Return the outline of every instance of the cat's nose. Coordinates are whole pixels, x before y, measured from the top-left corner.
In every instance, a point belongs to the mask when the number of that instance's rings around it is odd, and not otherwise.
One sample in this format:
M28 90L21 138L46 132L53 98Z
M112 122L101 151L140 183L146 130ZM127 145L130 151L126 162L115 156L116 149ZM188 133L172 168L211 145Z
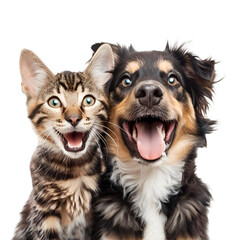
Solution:
M68 116L64 119L66 119L66 121L68 121L71 125L75 127L76 125L77 127L77 125L82 118L82 116Z

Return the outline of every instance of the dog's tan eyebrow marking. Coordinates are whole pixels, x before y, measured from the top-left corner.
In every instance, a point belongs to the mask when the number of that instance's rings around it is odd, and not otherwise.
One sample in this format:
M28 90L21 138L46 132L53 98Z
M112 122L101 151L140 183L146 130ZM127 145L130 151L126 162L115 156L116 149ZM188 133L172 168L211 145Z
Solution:
M129 62L126 67L126 71L130 73L131 74L135 73L138 69L139 70L142 64L138 61L131 61L133 62Z
M173 66L171 62L167 60L161 59L159 59L157 65L160 71L161 71L165 73L167 73L173 69Z

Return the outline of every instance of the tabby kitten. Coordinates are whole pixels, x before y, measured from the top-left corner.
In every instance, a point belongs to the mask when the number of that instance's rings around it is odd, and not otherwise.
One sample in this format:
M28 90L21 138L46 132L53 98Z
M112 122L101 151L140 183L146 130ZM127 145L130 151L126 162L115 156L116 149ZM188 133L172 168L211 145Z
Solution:
M83 240L90 239L91 213L91 200L98 188L98 181L101 170L101 156L99 145L104 129L103 123L108 120L108 103L103 90L105 84L111 76L111 71L113 67L113 54L110 46L106 43L97 53L91 61L85 71L75 73L67 71L54 75L34 53L28 50L23 50L20 59L20 68L22 79L22 89L27 97L27 105L29 117L39 138L39 143L32 158L30 166L33 186L33 190L21 214L22 218L16 229L14 240L65 240L74 239Z

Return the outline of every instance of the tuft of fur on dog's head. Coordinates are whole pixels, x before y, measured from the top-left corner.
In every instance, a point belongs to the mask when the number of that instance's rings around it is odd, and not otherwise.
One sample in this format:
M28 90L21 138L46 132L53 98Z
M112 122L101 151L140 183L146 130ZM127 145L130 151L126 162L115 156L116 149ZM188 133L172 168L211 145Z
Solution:
M209 100L212 100L215 71L214 69L215 61L211 59L207 59L203 60L184 49L184 45L171 47L167 44L164 51L137 52L131 45L129 48L116 45L110 44L114 53L115 64L115 68L113 72L113 78L106 84L106 90L110 99L111 108L109 126L110 130L109 149L110 153L116 156L123 161L130 161L130 159L146 164L158 162L162 162L169 159L173 162L182 161L195 148L206 146L206 139L205 135L211 132L216 122L208 119L206 115L209 105ZM91 46L94 53L103 43L98 43Z

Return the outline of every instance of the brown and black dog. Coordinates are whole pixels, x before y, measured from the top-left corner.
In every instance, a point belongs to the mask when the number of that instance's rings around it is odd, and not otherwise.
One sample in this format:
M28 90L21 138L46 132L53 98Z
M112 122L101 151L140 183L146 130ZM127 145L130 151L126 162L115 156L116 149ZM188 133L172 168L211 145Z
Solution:
M205 117L208 106L208 99L212 98L214 80L215 78L214 61L210 59L202 60L198 57L185 50L183 46L170 48L168 43L164 51L136 52L132 46L128 48L117 45L111 45L115 56L115 67L112 73L112 78L106 86L110 101L110 113L109 117L106 154L107 160L107 169L100 182L100 195L98 200L94 203L96 218L95 234L93 239L98 240L178 240L182 239L207 240L208 209L211 197L207 187L195 174L195 162L197 148L206 146L206 140L205 135L211 132L215 123ZM94 52L102 43L91 46Z

